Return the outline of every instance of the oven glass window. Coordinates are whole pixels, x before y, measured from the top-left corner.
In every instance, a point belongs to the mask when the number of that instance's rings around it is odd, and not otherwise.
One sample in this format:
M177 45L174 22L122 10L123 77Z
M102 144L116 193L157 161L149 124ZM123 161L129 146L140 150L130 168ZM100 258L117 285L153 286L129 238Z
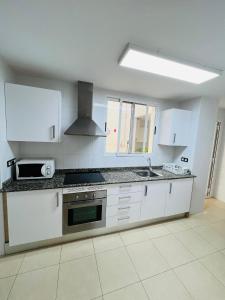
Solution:
M43 177L43 173L42 175L41 170L43 166L43 164L20 164L22 165L18 165L19 169L19 177Z
M87 223L99 221L103 220L102 219L102 205L96 205L98 206L93 206L79 207L71 209L68 210L68 226L70 226Z

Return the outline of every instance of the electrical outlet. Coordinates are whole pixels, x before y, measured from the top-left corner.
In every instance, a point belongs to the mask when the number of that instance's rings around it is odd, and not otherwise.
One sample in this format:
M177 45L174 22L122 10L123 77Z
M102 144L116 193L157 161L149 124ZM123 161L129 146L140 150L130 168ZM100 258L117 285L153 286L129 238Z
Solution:
M12 159L7 161L7 167L9 167L13 166L16 162L16 158L14 158Z
M181 157L181 161L184 162L188 162L188 158L185 157Z

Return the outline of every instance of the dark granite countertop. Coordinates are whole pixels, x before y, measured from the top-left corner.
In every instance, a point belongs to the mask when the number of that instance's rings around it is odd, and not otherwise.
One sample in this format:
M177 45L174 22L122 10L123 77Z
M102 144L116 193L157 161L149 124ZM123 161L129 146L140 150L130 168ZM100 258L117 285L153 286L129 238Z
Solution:
M154 181L161 180L168 180L186 178L192 178L196 176L192 175L176 175L161 169L162 168L154 168L154 171L162 176L154 177L142 177L136 174L134 171L143 170L148 170L144 167L136 167L132 168L121 168L99 169L93 169L71 170L56 170L56 172L52 179L32 180L23 180L19 181L13 180L9 180L4 183L3 184L1 192L29 191L34 190L52 189L85 186L101 185L121 183L136 182ZM105 182L81 184L64 185L64 179L65 173L74 172L83 172L87 172L100 171L104 178Z

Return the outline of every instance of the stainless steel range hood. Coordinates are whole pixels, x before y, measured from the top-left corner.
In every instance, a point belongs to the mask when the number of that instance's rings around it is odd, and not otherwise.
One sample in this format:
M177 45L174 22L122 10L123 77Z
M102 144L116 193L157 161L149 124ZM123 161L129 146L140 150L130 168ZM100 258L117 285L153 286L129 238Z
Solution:
M99 126L94 122L92 118L93 100L93 83L78 81L78 119L74 121L72 125L66 130L64 134L69 135L75 135L96 136L106 136L105 132L103 132Z

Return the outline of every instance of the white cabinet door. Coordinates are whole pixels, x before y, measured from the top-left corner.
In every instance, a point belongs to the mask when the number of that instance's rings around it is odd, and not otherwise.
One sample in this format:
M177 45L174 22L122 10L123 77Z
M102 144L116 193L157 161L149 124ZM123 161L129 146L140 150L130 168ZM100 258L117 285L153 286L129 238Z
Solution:
M151 182L146 184L146 188L145 195L143 198L141 209L141 220L146 220L155 218L164 217L165 213L166 200L168 187L168 182L162 181L154 181L156 182Z
M190 208L190 204L192 195L193 178L189 178L187 179L181 179L173 180L169 181L167 191L168 195L166 205L166 216L174 215L182 213L189 212Z
M159 144L173 146L188 146L190 141L191 131L190 133L191 115L191 111L176 109L169 109L162 112L160 120L160 127Z
M43 142L59 142L60 138L61 108L61 92L59 91L14 84L6 83L5 87L6 105L7 135L7 141L20 141Z
M8 226L9 230L9 245L12 246L28 243L54 238L62 236L62 189L56 190L48 190L21 192L15 192L7 193Z

